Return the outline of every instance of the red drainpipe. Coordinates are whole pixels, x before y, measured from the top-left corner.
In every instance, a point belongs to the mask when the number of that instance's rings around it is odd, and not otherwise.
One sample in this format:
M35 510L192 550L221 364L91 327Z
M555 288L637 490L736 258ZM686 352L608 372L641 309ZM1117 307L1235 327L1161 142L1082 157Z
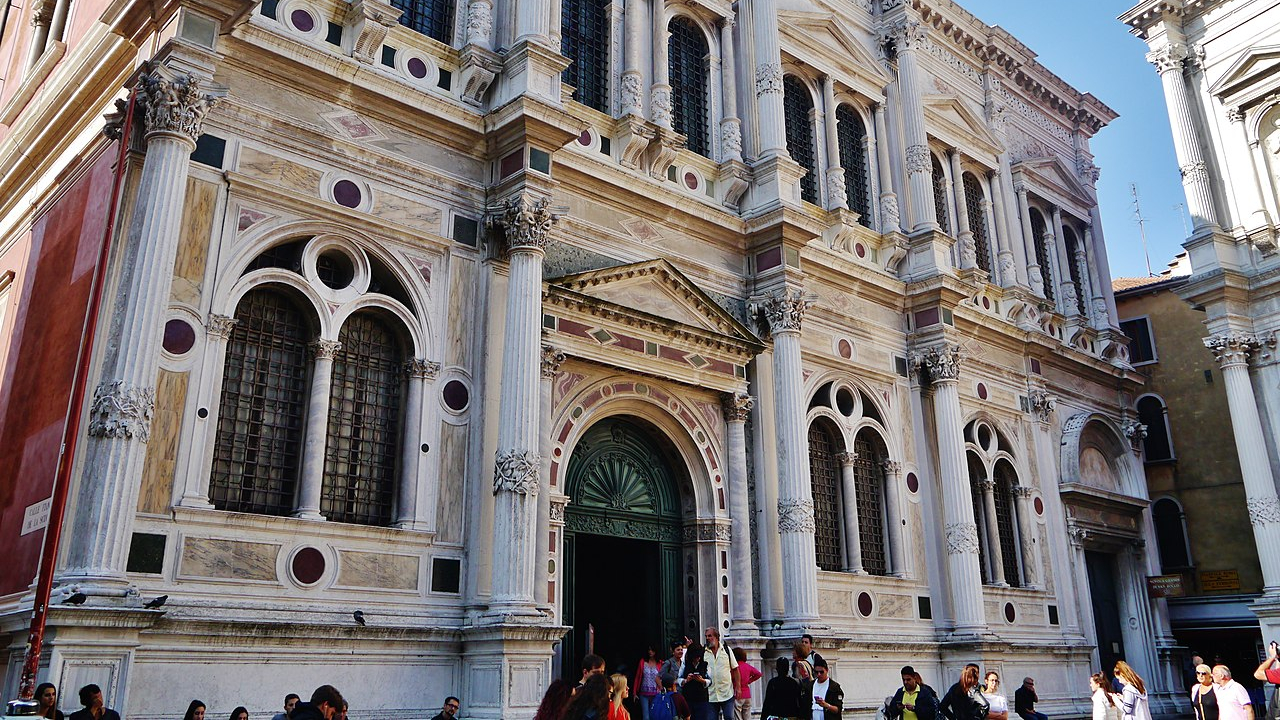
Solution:
M97 331L110 249L115 226L126 156L132 131L135 96L131 94L123 122L108 217L94 275L85 324L78 353L61 453L56 471L49 521L44 538L28 643L19 685L18 704L33 698L40 661L57 556L69 492L71 471L78 439L92 357L92 351Z

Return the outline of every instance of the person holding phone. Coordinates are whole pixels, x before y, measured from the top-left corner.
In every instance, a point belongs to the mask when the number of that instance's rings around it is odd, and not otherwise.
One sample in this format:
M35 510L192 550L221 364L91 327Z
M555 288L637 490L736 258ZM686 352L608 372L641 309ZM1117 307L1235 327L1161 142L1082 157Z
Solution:
M820 657L813 663L813 677L802 684L801 702L811 702L810 707L812 720L840 720L843 707L843 691L839 684L829 677L829 671L826 661Z
M886 720L936 720L939 701L936 692L929 686L923 683L920 676L912 666L904 666L901 670L902 687L897 690L885 709Z

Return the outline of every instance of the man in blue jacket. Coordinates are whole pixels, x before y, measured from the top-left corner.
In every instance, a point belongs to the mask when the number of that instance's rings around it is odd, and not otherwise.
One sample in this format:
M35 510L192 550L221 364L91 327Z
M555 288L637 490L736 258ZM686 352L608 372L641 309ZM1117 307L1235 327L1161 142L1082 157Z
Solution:
M919 675L912 666L905 666L901 669L902 687L898 689L885 708L886 720L936 720L938 712L939 700L934 690L929 686L922 683Z

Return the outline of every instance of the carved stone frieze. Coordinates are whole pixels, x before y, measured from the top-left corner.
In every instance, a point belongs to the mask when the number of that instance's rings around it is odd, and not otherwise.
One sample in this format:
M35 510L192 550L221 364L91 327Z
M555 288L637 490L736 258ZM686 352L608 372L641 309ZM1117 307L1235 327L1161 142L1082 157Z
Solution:
M552 522L564 522L565 518L565 513L567 502L561 501L552 501L549 510L549 517Z
M148 441L155 402L155 388L135 386L118 380L100 384L95 390L89 414L88 434L93 437L120 439L136 439L144 443Z
M163 133L180 135L194 144L202 132L202 123L210 108L218 102L218 98L202 91L199 82L188 74L170 78L170 73L153 70L142 75L138 82L138 101L144 111L144 122L148 134Z
M721 397L724 417L727 423L743 423L747 421L754 406L754 397L744 393L724 393Z
M530 450L509 450L497 452L496 459L493 491L495 495L501 492L510 492L522 495L535 496L539 493L539 472L540 457L537 452Z
M932 173L932 169L931 156L927 145L913 145L906 148L906 168L910 174L923 173Z
M783 90L783 75L781 65L777 63L766 63L757 66L756 70L755 85L757 96L762 96L768 93L776 93L781 94Z
M947 524L945 530L948 554L977 554L979 550L979 543L976 524L972 523L963 522Z
M813 501L793 499L779 499L778 504L778 527L780 533L812 533L816 530Z

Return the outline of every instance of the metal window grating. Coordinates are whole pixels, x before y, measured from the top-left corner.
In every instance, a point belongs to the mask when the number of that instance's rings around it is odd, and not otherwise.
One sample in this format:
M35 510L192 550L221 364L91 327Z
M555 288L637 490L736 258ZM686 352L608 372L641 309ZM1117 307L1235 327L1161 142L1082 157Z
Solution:
M846 199L850 209L860 214L860 223L870 228L872 219L869 204L869 192L866 132L865 125L856 111L848 105L840 105L837 110L837 132L840 160L844 173Z
M801 181L801 195L803 200L812 203L818 203L818 186L812 113L813 109L812 97L802 81L795 77L787 75L783 79L786 146L790 157L807 171Z
M885 455L877 445L869 440L865 432L859 434L854 443L856 457L853 467L859 527L859 535L863 569L871 575L886 575L887 569L884 535L884 505L883 500Z
M838 571L842 569L842 556L840 538L840 510L838 492L840 467L834 455L838 445L831 432L820 422L814 422L809 426L808 441L812 495L815 519L815 547L818 566L823 570Z
M687 149L710 159L710 148L708 122L708 71L709 49L704 33L688 18L678 16L669 23L669 76L672 84L673 118L674 129L687 137Z
M947 195L946 178L943 168L936 156L931 155L931 160L933 199L937 222L942 232L950 233Z
M261 288L247 294L236 310L236 323L227 346L209 496L216 509L285 516L293 511L295 489L300 465L309 369L306 345L312 331L301 310L284 293Z
M985 529L985 518L983 492L980 484L985 477L985 471L979 459L974 454L968 453L968 459L972 509L978 538L979 562L980 574L982 582L987 583L992 575L987 568L986 547L987 535Z
M399 19L399 23L417 32L447 44L452 44L453 37L455 5L454 0L390 0L393 6L404 11Z
M972 173L965 172L962 176L962 180L970 229L973 235L977 265L985 271L990 272L992 267L989 237L985 214L983 210L983 202L984 195L981 184Z
M563 0L561 17L562 21L561 34L562 54L572 62L562 73L562 80L575 88L574 99L587 106L605 113L609 113L609 40L610 34L608 0Z
M1045 238L1046 226L1043 218L1039 212L1032 210L1030 214L1030 221L1032 229L1033 242L1036 252L1036 261L1040 267L1043 283L1044 297L1051 303L1055 301L1056 293L1055 283L1049 254L1053 250L1047 245L1050 241Z
M996 516L1005 580L1007 584L1013 587L1021 587L1018 540L1015 528L1013 487L1016 481L1010 468L1002 462L996 469L996 483L994 493L996 509Z
M342 346L335 356L328 418L324 473L321 496L321 513L330 521L386 526L391 522L401 442L401 412L405 384L402 352L396 334L387 321L374 312L361 312L350 316L338 336Z
M1078 242L1074 231L1069 227L1064 226L1062 230L1068 265L1070 281L1075 287L1078 312L1083 316L1087 313L1086 302L1079 265L1076 260L1076 252L1078 248Z

